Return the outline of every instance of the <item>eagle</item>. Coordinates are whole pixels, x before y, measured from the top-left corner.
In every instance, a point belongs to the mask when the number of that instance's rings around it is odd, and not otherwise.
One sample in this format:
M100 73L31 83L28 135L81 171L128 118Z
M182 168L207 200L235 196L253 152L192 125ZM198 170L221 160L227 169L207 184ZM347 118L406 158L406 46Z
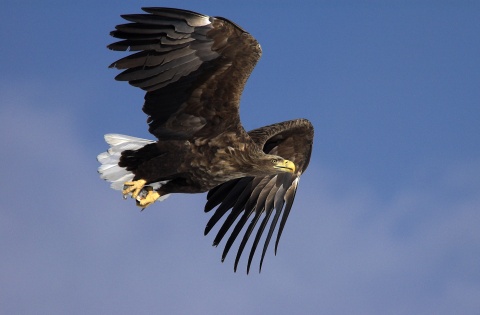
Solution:
M143 110L147 117L148 131L156 137L156 141L116 134L105 134L105 139L110 148L98 156L100 177L111 183L111 187L122 192L124 198L131 196L142 210L174 193L200 193L208 191L205 212L216 209L205 227L205 236L225 216L213 242L216 247L232 228L222 253L222 263L238 235L244 230L234 264L235 272L248 239L252 236L253 241L248 260L247 273L250 269L253 257L265 229L270 222L264 241L259 270L261 270L267 248L278 224L275 247L275 253L294 200L300 177L307 167L311 156L314 132L312 124L307 119L296 119L266 126L246 132L241 123L239 112L240 98L246 82L261 55L261 47L254 37L236 24L222 17L213 17L181 9L150 7L141 9L146 13L121 15L129 23L117 25L111 35L120 40L107 46L114 51L130 51L135 52L115 62L109 66L123 71L114 78L145 90ZM248 227L244 228L250 217Z

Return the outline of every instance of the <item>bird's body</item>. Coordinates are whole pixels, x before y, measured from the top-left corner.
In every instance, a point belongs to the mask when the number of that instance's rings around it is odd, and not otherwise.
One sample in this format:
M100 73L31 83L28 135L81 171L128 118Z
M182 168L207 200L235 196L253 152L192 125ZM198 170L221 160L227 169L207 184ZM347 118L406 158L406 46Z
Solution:
M223 258L250 215L255 214L240 246L235 267L247 240L261 214L265 215L252 248L248 269L259 239L271 214L275 212L262 255L262 261L271 236L281 213L284 213L277 236L277 244L292 204L300 175L308 165L313 139L313 128L308 120L298 119L271 125L246 132L240 122L239 111L240 97L247 79L261 55L260 46L250 34L226 19L210 17L189 11L163 8L143 8L148 14L124 15L125 19L134 22L117 26L112 35L123 40L108 46L114 50L139 51L116 62L110 66L126 70L116 77L145 90L146 94L143 110L148 116L149 131L158 138L154 141L114 134L104 136L112 148L99 155L101 177L112 182L112 188L122 190L124 195L131 195L143 209L173 193L197 193L209 191L206 212L219 205L206 229L206 234L227 211L231 211L213 243L218 243L238 216L243 213L228 241Z

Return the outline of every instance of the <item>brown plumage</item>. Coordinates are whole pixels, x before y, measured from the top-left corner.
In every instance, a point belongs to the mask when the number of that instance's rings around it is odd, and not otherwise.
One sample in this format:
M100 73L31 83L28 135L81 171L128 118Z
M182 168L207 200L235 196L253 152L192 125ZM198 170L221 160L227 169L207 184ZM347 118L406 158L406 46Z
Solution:
M106 141L112 146L108 151L99 155L101 177L112 182L112 188L123 190L124 196L131 194L142 209L173 193L196 193L208 191L205 212L217 207L206 227L205 234L229 211L215 238L214 245L218 245L230 228L234 227L226 243L222 261L249 218L253 217L241 241L235 263L235 271L245 246L257 223L263 217L256 233L250 253L247 268L248 273L258 243L267 224L273 214L263 248L260 264L261 269L266 250L277 224L280 219L275 248L275 252L294 199L299 177L308 166L313 140L313 128L308 120L298 119L275 124L246 132L240 123L239 110L240 99L245 83L261 55L261 48L252 36L235 24L223 18L211 17L185 10L162 8L144 8L145 14L122 15L130 23L117 26L111 35L122 40L107 46L112 50L137 52L113 63L110 67L125 70L115 78L147 91L143 110L148 116L149 131L159 140L154 141L118 135L106 135Z

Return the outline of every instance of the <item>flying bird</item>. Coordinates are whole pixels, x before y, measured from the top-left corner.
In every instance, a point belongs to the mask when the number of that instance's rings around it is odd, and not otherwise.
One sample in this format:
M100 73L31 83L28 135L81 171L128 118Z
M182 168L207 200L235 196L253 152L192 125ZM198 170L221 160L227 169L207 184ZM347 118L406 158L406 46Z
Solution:
M113 189L120 190L125 198L130 195L142 209L164 199L173 193L200 193L208 191L205 212L216 209L205 227L205 236L225 216L213 242L216 247L232 228L222 254L223 262L240 231L245 230L238 249L234 266L235 272L247 242L252 235L253 241L248 260L247 274L262 234L270 221L264 242L259 269L261 270L266 251L278 222L275 246L275 253L293 203L301 174L306 170L310 159L313 140L313 126L307 119L295 119L259 128L248 132L242 127L239 114L240 97L246 82L261 55L261 47L254 37L233 22L221 17L211 17L190 11L170 8L143 8L144 14L121 15L128 23L116 26L111 35L120 40L107 46L111 50L136 52L113 63L109 67L124 70L114 79L125 81L146 91L143 110L147 117L149 132L156 137L156 141L116 134L108 134L104 137L110 148L96 157L101 164L98 170L102 179L109 181ZM244 228L250 217L248 227Z

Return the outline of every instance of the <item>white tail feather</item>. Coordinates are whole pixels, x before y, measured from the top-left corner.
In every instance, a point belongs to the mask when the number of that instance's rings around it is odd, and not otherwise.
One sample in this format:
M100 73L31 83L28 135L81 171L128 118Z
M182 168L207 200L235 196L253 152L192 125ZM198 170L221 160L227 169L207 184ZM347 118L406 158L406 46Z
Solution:
M126 150L137 150L148 144L154 143L154 141L125 135L115 134L105 134L105 141L111 146L108 150L98 155L97 159L101 164L98 170L101 178L111 183L111 188L118 190L123 190L124 183L128 181L132 181L134 177L133 173L118 165L122 152ZM149 184L156 190L167 181L154 183ZM168 195L165 195L158 199L160 201L165 199Z

